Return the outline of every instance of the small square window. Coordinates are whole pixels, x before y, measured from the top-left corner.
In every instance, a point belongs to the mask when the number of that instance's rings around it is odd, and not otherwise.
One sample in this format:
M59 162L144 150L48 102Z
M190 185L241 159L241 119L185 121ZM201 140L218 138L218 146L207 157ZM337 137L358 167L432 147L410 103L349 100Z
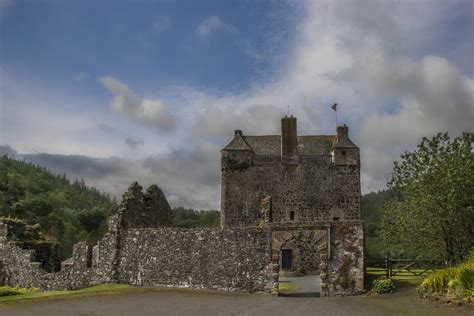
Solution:
M333 217L333 221L338 221L339 219L339 217Z
M290 211L290 220L293 221L295 220L295 211Z

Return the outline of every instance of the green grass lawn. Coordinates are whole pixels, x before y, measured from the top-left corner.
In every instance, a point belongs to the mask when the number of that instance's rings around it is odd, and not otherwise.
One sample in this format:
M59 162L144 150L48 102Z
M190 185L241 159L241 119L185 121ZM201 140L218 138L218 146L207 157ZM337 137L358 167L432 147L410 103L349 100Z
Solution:
M279 285L279 291L284 293L286 292L290 292L294 291L298 289L298 285L294 284L295 283L280 282Z
M408 283L413 285L418 286L427 275L427 274L416 276L409 272L404 270L393 269L393 271L397 274L391 277L391 279L396 283ZM386 276L386 270L383 268L367 268L367 273L368 275L373 277ZM424 271L422 270L413 269L411 270L417 273Z
M11 296L4 296L0 297L0 304L6 303L17 302L23 302L34 301L53 298L66 297L78 296L91 295L95 295L114 294L124 292L131 288L133 286L121 284L102 284L95 286L91 287L73 291L49 291L30 293Z

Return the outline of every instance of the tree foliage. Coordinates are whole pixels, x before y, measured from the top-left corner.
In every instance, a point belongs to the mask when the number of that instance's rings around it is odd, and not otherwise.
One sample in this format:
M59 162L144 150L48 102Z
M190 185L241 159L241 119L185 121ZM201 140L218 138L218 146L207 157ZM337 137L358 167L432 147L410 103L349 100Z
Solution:
M177 227L188 228L197 228L214 227L218 227L220 222L220 212L214 210L206 211L202 210L200 211L192 209L187 209L182 207L178 207L173 209L173 226Z
M474 245L474 159L471 146L474 139L473 134L466 134L451 140L447 133L440 133L429 139L425 137L415 151L402 154L400 162L395 162L391 178L388 182L388 187L394 194L394 198L386 204L381 227L381 234L392 255L398 255L416 257L444 258L450 265L462 260Z
M383 208L386 202L391 199L393 195L391 191L387 190L367 193L361 197L361 207L364 224L366 243L365 251L368 258L380 258L387 254L386 252L385 245L380 235L379 230L383 212Z
M69 181L65 174L55 175L43 167L16 160L4 155L0 160L0 217L19 218L32 225L39 223L46 236L60 241L63 258L68 258L71 254L73 244L79 241L84 241L95 244L103 235L106 228L106 218L116 209L116 202L107 195L92 187L86 186L83 180ZM219 211L200 211L178 207L173 210L173 226L186 228L219 227Z
M94 188L86 186L83 181L76 180L72 182L67 179L65 174L55 175L43 167L34 165L4 156L0 158L0 216L23 219L30 224L39 223L46 235L60 241L64 258L71 254L73 244L81 240L94 243L100 238L105 227L105 220L116 204L110 197Z

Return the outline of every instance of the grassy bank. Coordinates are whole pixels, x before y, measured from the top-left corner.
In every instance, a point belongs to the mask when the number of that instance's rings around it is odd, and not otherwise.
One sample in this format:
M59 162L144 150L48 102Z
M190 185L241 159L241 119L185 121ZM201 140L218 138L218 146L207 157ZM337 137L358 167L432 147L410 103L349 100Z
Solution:
M117 284L103 284L92 287L79 290L71 291L50 291L29 293L11 296L4 296L0 297L0 304L3 304L17 302L24 302L41 300L54 298L65 297L81 296L92 295L97 295L114 294L124 292L131 288L131 285Z

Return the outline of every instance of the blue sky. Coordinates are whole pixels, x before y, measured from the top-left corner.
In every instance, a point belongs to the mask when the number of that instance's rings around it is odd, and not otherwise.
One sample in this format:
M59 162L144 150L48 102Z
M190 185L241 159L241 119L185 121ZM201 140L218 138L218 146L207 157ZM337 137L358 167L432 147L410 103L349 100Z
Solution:
M474 116L474 5L472 1L308 1L130 1L0 0L0 144L2 148L28 160L41 163L58 172L66 172L117 196L135 179L147 185L155 182L162 187L173 204L199 208L219 208L219 150L229 141L234 129L243 129L246 134L278 134L279 117L285 113L287 103L298 118L300 134L333 134L335 129L334 115L329 108L335 101L339 103L339 121L349 124L351 137L362 149L362 184L364 192L383 188L394 161L403 151L412 149L422 137L444 130L456 135L463 131L472 131Z

